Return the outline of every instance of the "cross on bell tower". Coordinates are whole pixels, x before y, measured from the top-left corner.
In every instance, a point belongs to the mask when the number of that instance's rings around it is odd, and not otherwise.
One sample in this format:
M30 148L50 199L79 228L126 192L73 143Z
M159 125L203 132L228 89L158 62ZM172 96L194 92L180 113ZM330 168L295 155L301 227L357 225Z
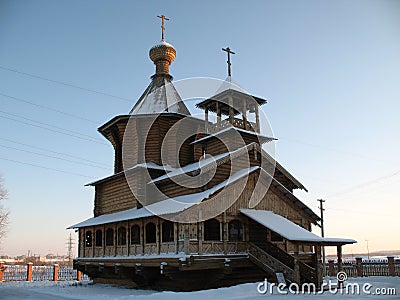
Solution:
M164 30L165 32L164 20L171 20L168 18L163 14L160 16L156 16L162 20L162 26L161 24L162 32L162 41L164 41Z
M232 50L228 47L226 48L222 48L223 51L227 52L228 58L227 62L228 66L228 76L231 76L231 69L230 54L235 54L235 52L231 51Z

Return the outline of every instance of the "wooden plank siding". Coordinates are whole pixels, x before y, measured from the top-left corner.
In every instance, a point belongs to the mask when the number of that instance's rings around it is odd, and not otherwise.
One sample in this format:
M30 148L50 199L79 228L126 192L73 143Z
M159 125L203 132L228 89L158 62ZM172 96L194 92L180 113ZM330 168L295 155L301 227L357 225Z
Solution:
M118 176L120 177L115 177L101 184L96 186L95 195L95 206L94 215L97 216L116 212L136 207L137 205L137 201L132 192L126 180L125 176Z

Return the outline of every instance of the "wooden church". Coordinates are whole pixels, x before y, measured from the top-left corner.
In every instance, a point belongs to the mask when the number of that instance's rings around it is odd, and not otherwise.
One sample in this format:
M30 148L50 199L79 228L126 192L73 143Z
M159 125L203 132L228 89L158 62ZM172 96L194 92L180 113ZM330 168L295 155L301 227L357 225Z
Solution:
M199 101L196 106L204 111L204 119L193 117L172 82L169 67L176 55L175 48L164 40L164 26L162 26L162 41L150 49L150 58L157 67L148 87L128 114L116 116L97 129L113 146L115 151L114 174L89 184L95 188L94 217L69 227L79 232L78 256L74 261L74 268L86 274L96 282L125 284L137 287L186 291L226 286L248 282L263 281L266 277L271 283L282 279L288 283L314 283L320 287L322 280L322 246L337 246L339 270L341 266L342 245L356 242L350 239L323 238L311 233L312 225L320 226L320 218L294 195L293 190L306 188L262 148L263 144L271 142L274 138L262 135L259 112L266 100L245 93L231 85L229 54L233 53L227 47L229 72L225 87L211 97Z

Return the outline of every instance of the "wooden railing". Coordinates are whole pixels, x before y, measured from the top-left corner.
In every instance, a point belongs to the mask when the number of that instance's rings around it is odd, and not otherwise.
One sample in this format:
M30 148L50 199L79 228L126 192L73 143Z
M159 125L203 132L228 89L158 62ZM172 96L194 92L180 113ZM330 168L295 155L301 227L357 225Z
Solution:
M223 254L224 250L224 247L223 242L219 241L203 241L202 244L202 253L207 254Z
M269 242L265 242L264 246L264 250L277 259L289 267L293 269L294 269L295 265L295 261L294 257L289 254L283 250Z
M249 256L250 260L262 268L267 272L272 273L280 272L284 274L285 278L293 283L296 279L295 270L268 253L264 250L252 243L249 243Z
M358 273L357 266L356 262L343 262L342 266L342 270L346 273L348 277L367 276L400 276L400 262L394 264L394 274L390 274L390 268L387 262L383 262L369 263L363 262L361 265L361 274ZM329 272L329 263L325 264L325 269L324 276L336 276L338 272L338 267L337 263L333 263L333 272Z
M300 281L305 282L311 282L316 283L318 278L317 277L317 270L311 266L299 260L297 260L292 256L283 250L269 242L264 243L262 248L250 243L265 253L281 263L291 270L295 271L297 263L299 270ZM276 272L280 271L273 267Z
M247 121L247 126L245 126L245 122L241 119L235 118L233 120L233 124L229 122L229 120L228 119L215 123L209 123L208 126L208 133L212 134L232 126L238 128L243 129L254 132L256 131L256 124L252 122Z
M297 261L298 266L299 264L300 275L302 280L306 282L311 282L316 283L318 278L317 277L316 269L303 262L299 261Z

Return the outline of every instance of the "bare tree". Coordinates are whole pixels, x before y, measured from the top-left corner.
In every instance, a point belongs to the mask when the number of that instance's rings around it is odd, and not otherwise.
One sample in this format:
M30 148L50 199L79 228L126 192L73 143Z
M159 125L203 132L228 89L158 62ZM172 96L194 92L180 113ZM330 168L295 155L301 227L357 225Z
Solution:
M0 203L0 242L2 241L5 236L7 232L8 225L9 219L9 211L3 207L2 203ZM7 191L3 186L2 182L2 178L0 176L0 201L6 199L7 197Z

